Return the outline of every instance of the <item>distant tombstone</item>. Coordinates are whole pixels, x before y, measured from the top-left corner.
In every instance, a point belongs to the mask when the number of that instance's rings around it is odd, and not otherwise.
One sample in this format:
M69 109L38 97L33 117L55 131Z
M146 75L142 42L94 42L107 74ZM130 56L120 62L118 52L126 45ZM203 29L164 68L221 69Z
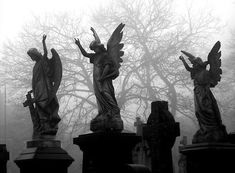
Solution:
M178 172L181 173L187 173L187 168L186 170L187 166L187 161L186 156L180 153L178 164L179 170ZM187 145L187 136L183 136L180 142L181 146L178 147L180 148L184 146Z
M133 151L133 155L134 163L143 164L149 168L151 169L151 161L149 147L146 140L144 138L143 133L143 129L146 125L146 123L143 123L143 122L140 117L137 117L135 122L134 125L136 128L136 132L137 136L141 136L141 142L136 145Z
M6 145L4 144L0 144L0 173L7 173L7 162L9 159L9 153L6 148Z
M176 137L179 136L180 132L179 127L179 123L175 122L174 118L168 109L168 102L164 101L156 101L151 103L151 113L148 119L146 127L143 128L143 131L144 137L148 142L150 148L151 158L151 163L152 173L173 173L172 157L172 153L171 149L173 146L175 142Z
M142 121L140 117L136 117L136 123L135 121L134 125L136 128L136 133L138 136L142 136L143 134L143 127L144 123Z

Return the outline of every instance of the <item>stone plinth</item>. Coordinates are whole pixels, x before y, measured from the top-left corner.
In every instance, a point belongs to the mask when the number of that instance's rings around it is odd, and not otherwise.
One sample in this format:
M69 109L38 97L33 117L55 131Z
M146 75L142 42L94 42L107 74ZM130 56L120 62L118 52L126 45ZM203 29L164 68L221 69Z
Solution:
M127 171L128 164L132 164L132 150L137 143L141 141L141 137L137 136L133 133L110 133L101 132L99 133L93 133L81 135L74 139L73 143L79 146L83 153L83 173L110 173L110 172L114 173L118 173L122 172Z
M235 172L234 156L235 154L235 146L234 144L226 143L202 143L200 144L186 145L179 148L180 153L186 156L186 165L187 173L213 173L230 173Z
M70 156L68 154L65 150L61 148L61 144L60 141L54 140L34 140L36 141L31 141L27 142L26 147L27 147L15 160L15 162L20 169L20 173L50 173L54 172L59 173L67 173L68 166L73 162L73 158Z
M0 144L0 172L3 173L7 173L7 162L9 159L9 153L6 148L6 145L4 144Z

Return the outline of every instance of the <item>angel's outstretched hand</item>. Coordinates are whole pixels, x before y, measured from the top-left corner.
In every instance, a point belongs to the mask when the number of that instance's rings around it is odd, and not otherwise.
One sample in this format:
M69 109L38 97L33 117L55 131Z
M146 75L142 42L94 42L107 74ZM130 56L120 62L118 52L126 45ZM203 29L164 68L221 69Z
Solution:
M95 32L94 28L92 27L89 29L93 32Z
M178 58L182 61L184 61L184 57L182 56L181 56Z
M74 38L76 46L77 45L81 45L80 42L81 41L77 38Z
M43 43L46 39L47 35L44 34L43 37L43 41L42 39Z

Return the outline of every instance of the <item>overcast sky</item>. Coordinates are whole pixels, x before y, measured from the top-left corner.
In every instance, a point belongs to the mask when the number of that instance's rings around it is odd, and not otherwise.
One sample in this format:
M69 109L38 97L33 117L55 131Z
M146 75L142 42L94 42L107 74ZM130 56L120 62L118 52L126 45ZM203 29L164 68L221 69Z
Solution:
M31 15L43 15L47 13L62 12L67 12L77 14L81 13L85 15L90 13L94 9L100 6L104 6L111 1L109 0L0 0L0 47L2 42L9 38L10 39L14 39L21 30L22 26L26 23L31 20ZM235 26L235 0L181 0L176 0L175 8L179 13L184 10L185 4L189 3L193 1L194 7L196 6L199 10L203 6L207 6L212 8L213 14L215 17L219 17L223 22L227 24L225 29L223 30L221 35L218 35L218 39L226 35L232 26Z

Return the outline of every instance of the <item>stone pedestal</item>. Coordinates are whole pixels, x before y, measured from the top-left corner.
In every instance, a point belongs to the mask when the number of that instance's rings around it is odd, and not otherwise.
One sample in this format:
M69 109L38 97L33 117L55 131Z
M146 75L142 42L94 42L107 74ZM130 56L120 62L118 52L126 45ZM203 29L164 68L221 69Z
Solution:
M83 173L111 173L129 172L130 168L131 167L127 165L132 163L132 150L137 143L141 141L141 137L133 133L121 133L102 132L98 133L93 133L81 135L74 139L73 143L79 146L83 153Z
M226 143L203 143L201 144L196 144L183 146L179 148L180 153L184 155L186 158L186 167L187 173L218 173L230 173L235 172L234 156L235 154L235 146L234 144Z
M7 173L7 162L9 159L9 153L6 149L6 145L4 144L0 144L0 173Z
M67 152L61 148L61 144L60 141L54 140L34 140L36 141L31 141L27 142L27 147L15 160L15 162L20 169L20 173L51 173L53 172L58 173L67 173L68 166L73 162L73 157L69 156Z

